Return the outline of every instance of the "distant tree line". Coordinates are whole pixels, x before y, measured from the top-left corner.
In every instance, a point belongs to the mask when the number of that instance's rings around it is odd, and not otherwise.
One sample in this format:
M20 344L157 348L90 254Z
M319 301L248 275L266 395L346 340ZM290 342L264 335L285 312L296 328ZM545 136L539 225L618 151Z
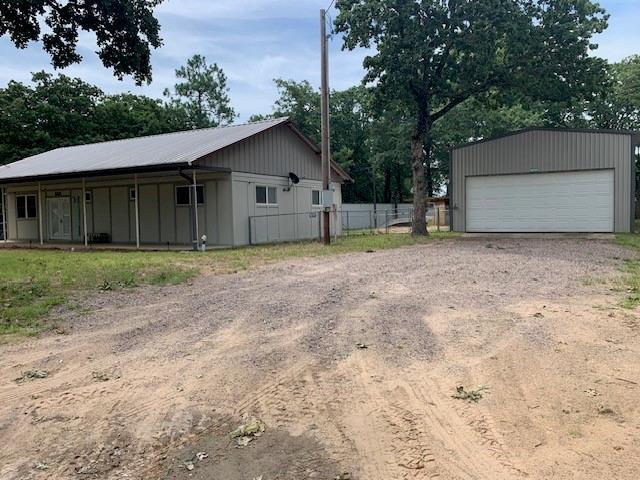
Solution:
M586 128L640 130L640 54L605 67L605 74L597 88L589 97L577 96L555 101L534 101L518 96L507 96L496 90L467 99L433 125L432 148L424 160L426 193L429 197L445 195L449 172L450 149L466 142L494 136L530 127ZM355 179L355 184L345 186L344 196L345 202L372 202L374 189L377 201L388 203L412 201L411 142L412 116L400 102L392 102L382 106L376 102L375 92L364 86L356 86L342 91L333 91L331 95L331 145L333 158ZM253 115L253 121L270 117L289 116L315 143L320 141L320 94L309 82L275 79L279 94L270 115ZM638 158L640 173L640 154Z
M204 57L197 55L188 60L187 64L176 71L177 82L173 89L165 91L165 101L129 93L112 95L106 94L99 88L77 78L40 72L32 74L32 83L27 85L11 80L6 87L0 89L0 164L4 164L58 147L126 138L199 128L213 127L230 123L237 117L230 105L226 76L216 64L209 65Z

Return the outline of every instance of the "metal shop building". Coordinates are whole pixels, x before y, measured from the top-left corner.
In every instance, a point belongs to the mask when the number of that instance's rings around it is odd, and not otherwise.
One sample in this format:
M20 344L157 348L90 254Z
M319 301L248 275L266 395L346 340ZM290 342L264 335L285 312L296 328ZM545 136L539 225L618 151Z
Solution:
M634 230L635 206L635 160L640 148L640 136L637 132L605 130L575 130L532 128L507 135L467 144L451 150L451 179L450 190L453 231L469 232L629 232Z
M210 245L233 246L266 241L275 242L317 237L321 230L321 210L330 206L336 215L341 208L341 184L351 179L341 168L332 162L332 189L323 198L319 148L285 117L272 120L211 129L203 129L56 149L0 167L0 185L4 223L1 241L40 243L105 243L143 245L193 245L205 234ZM334 221L334 228L340 229L340 222Z

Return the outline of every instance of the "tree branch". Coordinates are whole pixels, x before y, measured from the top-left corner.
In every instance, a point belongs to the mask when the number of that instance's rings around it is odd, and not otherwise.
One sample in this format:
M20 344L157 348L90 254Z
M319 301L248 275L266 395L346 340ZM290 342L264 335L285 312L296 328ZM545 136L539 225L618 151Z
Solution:
M496 86L502 83L498 78L488 80L467 91L454 96L450 99L449 103L430 116L431 122L433 123L445 115L454 108L466 100L477 94L484 92L492 86Z

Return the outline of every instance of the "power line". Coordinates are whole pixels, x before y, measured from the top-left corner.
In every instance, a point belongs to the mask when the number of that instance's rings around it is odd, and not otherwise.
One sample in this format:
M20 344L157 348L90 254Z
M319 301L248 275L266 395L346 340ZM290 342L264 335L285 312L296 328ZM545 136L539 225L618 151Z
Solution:
M335 2L335 0L332 0L328 7L326 9L326 17L328 17L328 24L330 32L328 36L329 39L333 39L335 32L333 28L333 20L330 14L329 15L329 10L331 9Z

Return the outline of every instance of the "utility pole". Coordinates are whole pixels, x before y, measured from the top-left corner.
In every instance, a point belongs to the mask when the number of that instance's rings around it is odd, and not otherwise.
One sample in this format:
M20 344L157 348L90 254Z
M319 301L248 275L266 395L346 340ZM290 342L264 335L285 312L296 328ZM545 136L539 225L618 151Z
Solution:
M330 189L330 139L329 116L329 90L328 67L328 38L326 32L326 12L323 8L320 12L321 34L321 148L322 170L323 196L323 203L324 207L323 216L323 240L325 245L329 245L331 241L330 234L330 212L332 201L332 193Z

